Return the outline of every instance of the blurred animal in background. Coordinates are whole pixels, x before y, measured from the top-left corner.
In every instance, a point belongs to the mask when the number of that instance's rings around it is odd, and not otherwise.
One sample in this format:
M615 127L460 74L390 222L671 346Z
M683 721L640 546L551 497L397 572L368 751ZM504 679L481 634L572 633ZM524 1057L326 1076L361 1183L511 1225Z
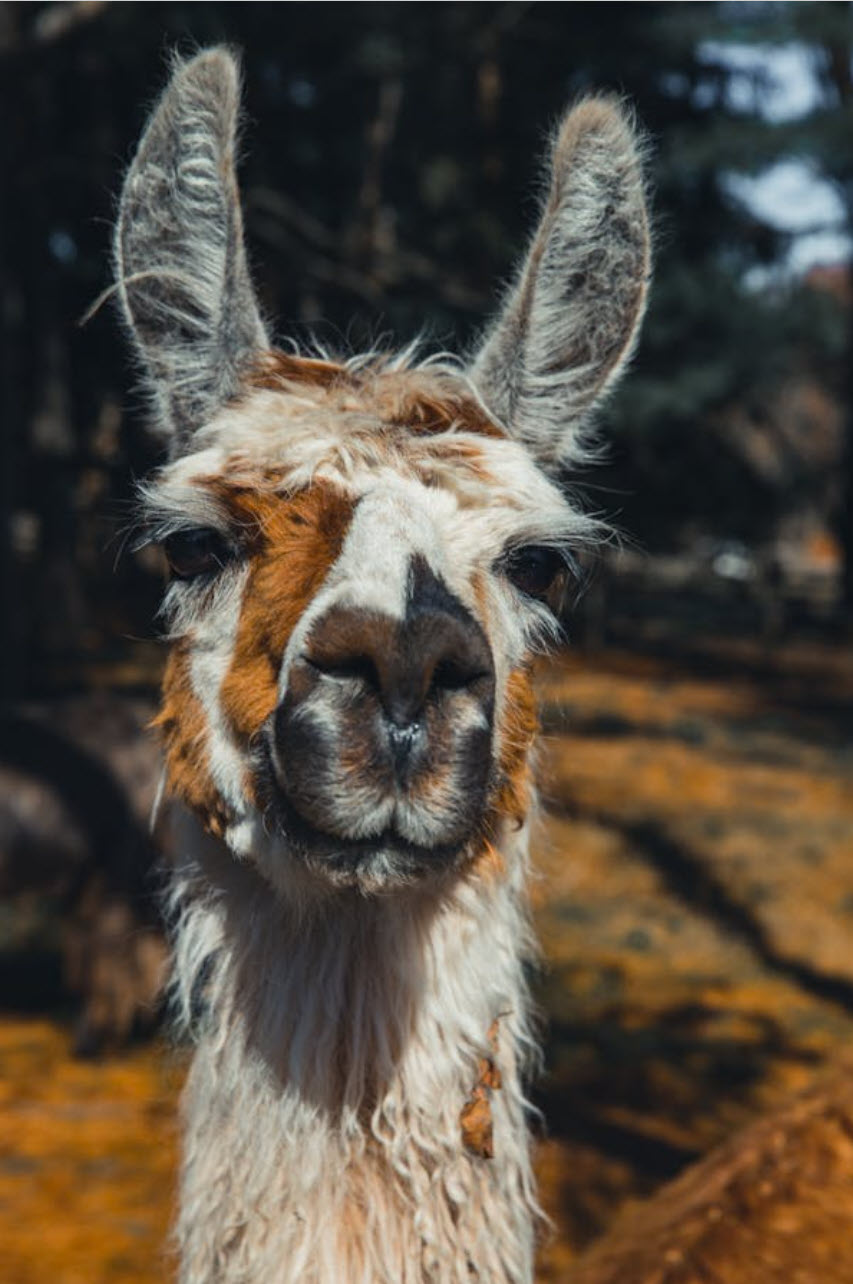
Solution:
M588 416L628 359L645 304L650 252L641 169L631 121L617 101L589 98L567 114L554 138L540 223L501 313L470 362L374 352L351 359L273 349L247 271L234 164L239 89L236 62L226 50L210 50L176 67L125 180L115 241L116 288L169 460L143 487L145 537L162 544L173 577L164 607L171 643L160 716L176 861L172 888L176 1001L198 1043L185 1097L185 1138L178 1233L184 1282L530 1281L537 1213L522 1078L534 1052L523 965L533 951L525 891L536 727L531 658L559 632L554 614L578 549L602 533L557 483L564 469L589 456Z
M158 771L157 754L141 734L147 715L136 704L87 696L51 706L50 723L38 710L0 717L0 897L20 921L23 902L48 899L62 908L59 947L64 988L80 1000L74 1043L78 1054L88 1054L123 1043L133 1034L151 1029L158 1015L166 968L166 945L160 919L154 872L156 851L148 832L147 818ZM33 944L20 929L11 935L17 948ZM31 963L26 980L32 988L40 983Z

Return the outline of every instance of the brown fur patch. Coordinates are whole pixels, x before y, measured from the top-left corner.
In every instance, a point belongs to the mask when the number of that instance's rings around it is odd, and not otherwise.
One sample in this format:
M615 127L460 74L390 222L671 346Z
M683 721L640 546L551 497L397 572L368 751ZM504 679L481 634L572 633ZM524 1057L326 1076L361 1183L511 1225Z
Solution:
M492 808L498 815L509 818L521 825L530 809L532 776L530 752L538 730L538 719L534 692L529 668L523 667L512 672L508 680L505 706L501 721L502 744L499 763L501 784Z
M310 389L320 403L332 410L356 411L376 419L379 424L401 428L417 433L436 434L453 430L500 438L506 434L488 415L460 378L442 371L423 369L393 370L381 356L366 366L353 368L331 362L297 357L278 351L270 351L257 365L251 379L253 387L304 393Z
M207 829L215 835L221 836L229 819L229 814L212 780L209 763L208 726L205 712L193 688L187 644L179 641L174 647L167 662L163 683L163 700L161 710L151 725L159 730L164 745L165 761L169 791L202 819Z
M476 874L488 881L500 879L506 873L506 862L498 846L490 838L483 838L480 844L473 861L473 869Z
M222 711L236 735L245 743L253 737L277 705L279 669L290 635L338 556L351 518L354 502L328 485L316 485L290 498L247 487L232 487L223 482L220 496L240 523L254 526L258 533L258 547L253 553L232 660L221 689Z
M377 411L382 421L397 424L419 433L434 434L454 429L491 437L503 437L504 433L489 418L474 399L462 390L456 392L438 382L434 383L415 372L395 372L380 375L376 381L374 392Z
M494 1055L480 1058L478 1062L478 1080L460 1115L460 1125L463 1145L472 1155L490 1159L494 1157L493 1126L491 1107L491 1094L502 1087L501 1071L496 1062L499 1024L497 1019L492 1023L487 1036Z
M473 851L469 872L475 878L488 880L500 878L507 868L496 837L501 820L509 820L520 827L524 822L531 807L533 775L530 753L538 731L538 718L530 670L526 666L514 670L508 678L506 699L500 727L502 744L498 765L498 788L489 808Z
M281 389L282 385L305 384L322 388L350 385L346 370L340 364L324 360L298 357L278 350L274 350L263 355L252 370L250 378L252 386L274 390Z

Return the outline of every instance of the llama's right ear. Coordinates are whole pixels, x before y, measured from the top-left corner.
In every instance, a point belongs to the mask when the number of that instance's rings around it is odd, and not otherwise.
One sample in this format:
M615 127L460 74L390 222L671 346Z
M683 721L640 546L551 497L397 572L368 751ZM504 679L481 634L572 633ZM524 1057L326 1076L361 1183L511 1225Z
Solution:
M154 402L158 429L169 436L173 455L185 449L193 432L240 389L243 370L268 344L247 268L234 158L240 87L238 64L227 50L215 47L175 66L171 79L150 120L126 178L121 197L114 252L117 291Z
M584 432L590 412L616 381L630 355L644 311L650 267L649 232L640 152L631 120L618 101L604 97L584 100L566 115L553 143L548 170L549 187L535 235L502 311L478 353L469 373L484 401L511 434L523 442L543 466L553 468L584 459Z

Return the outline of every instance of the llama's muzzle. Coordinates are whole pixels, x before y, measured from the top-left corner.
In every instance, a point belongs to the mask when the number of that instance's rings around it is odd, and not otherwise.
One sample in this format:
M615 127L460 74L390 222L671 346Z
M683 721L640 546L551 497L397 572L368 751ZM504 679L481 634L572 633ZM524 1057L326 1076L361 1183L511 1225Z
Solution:
M344 605L334 605L314 623L302 651L291 666L287 690L271 721L271 755L277 786L293 829L338 849L349 844L349 854L378 845L438 857L461 849L482 818L490 781L495 679L491 650L481 625L425 564L416 568L404 619Z

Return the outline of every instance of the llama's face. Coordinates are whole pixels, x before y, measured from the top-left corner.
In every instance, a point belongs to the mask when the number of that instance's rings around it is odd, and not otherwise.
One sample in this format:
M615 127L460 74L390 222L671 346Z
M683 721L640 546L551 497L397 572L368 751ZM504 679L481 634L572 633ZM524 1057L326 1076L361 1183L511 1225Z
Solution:
M211 50L178 69L149 125L125 184L116 241L118 289L173 458L146 488L146 518L152 537L163 542L173 574L164 609L173 641L161 716L169 785L236 854L256 860L272 883L284 891L307 868L312 879L374 891L460 868L496 868L503 829L521 824L528 808L529 752L535 726L528 665L537 642L554 629L553 607L576 546L592 529L548 476L583 453L581 432L587 412L624 363L644 304L649 252L641 180L629 126L615 104L591 100L568 115L554 146L551 190L536 237L503 313L468 370L379 359L345 363L300 359L270 350L246 269L233 167L237 82L231 55Z
M251 389L197 434L194 451L165 468L146 492L152 533L164 542L173 575L165 609L174 640L162 717L170 783L236 849L250 851L274 879L295 859L333 881L376 888L492 857L500 826L521 821L527 808L528 754L534 723L528 671L531 648L554 627L553 607L573 552L590 527L529 457L490 420L466 380L447 371L360 369L271 356Z

